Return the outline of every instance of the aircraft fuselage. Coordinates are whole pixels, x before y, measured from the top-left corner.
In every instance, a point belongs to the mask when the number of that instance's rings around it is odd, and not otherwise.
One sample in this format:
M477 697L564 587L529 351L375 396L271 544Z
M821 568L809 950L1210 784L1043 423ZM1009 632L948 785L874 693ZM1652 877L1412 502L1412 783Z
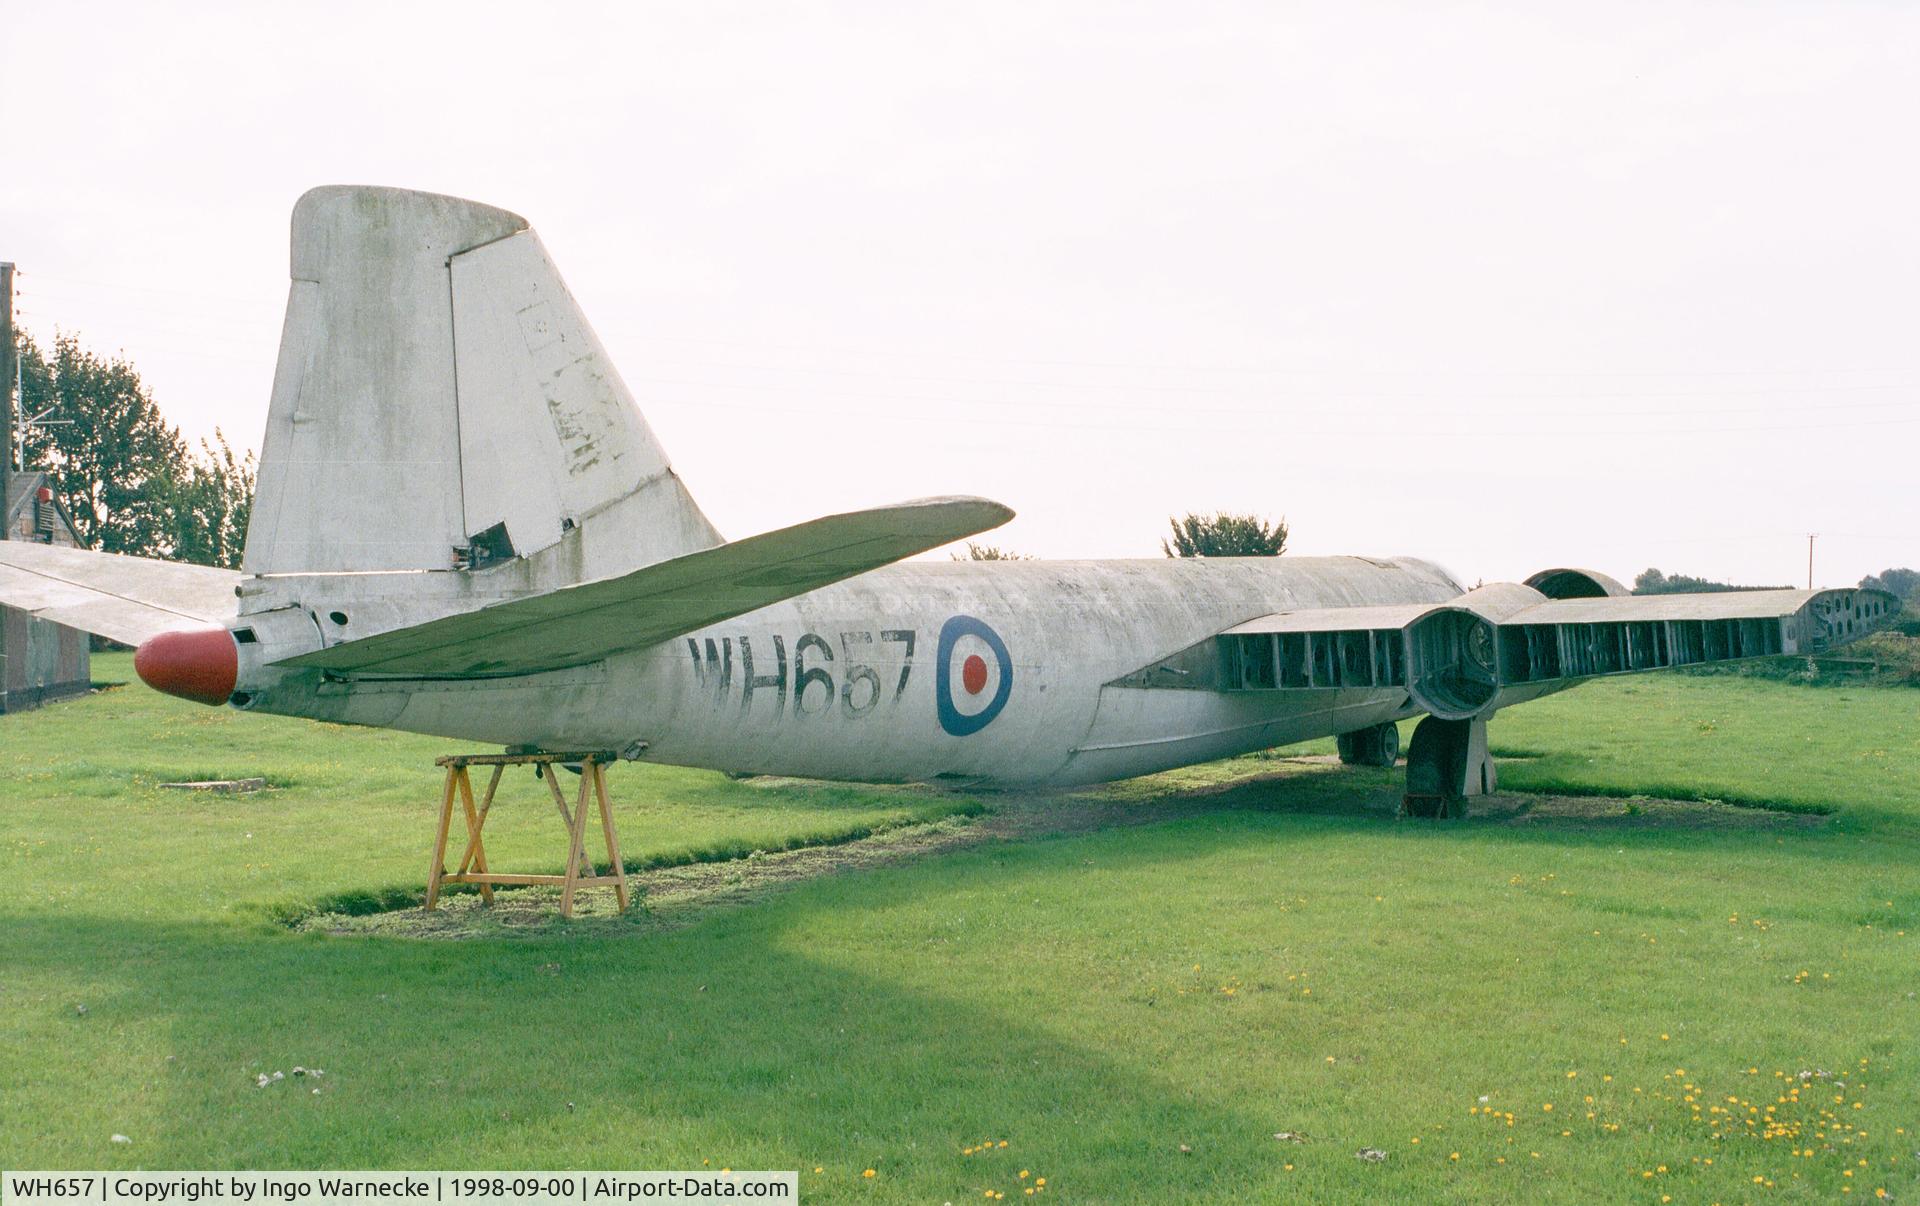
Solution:
M482 743L555 749L639 750L644 760L722 770L872 781L1094 782L1120 778L1351 730L1413 714L1404 688L1342 688L1282 693L1136 688L1113 681L1247 619L1289 609L1445 602L1462 590L1442 569L1418 559L1290 558L908 563L886 567L654 646L567 670L510 678L445 681L287 674L253 692L251 709L407 730Z

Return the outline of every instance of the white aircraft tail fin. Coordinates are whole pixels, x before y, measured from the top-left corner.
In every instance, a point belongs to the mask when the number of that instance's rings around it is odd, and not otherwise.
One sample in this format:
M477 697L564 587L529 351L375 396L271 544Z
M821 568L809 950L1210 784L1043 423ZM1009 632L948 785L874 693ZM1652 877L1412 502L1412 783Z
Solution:
M678 477L535 234L522 217L457 198L387 188L323 186L302 196L293 214L291 288L243 566L250 576L476 568L576 540L567 577L575 581L617 573L723 543Z

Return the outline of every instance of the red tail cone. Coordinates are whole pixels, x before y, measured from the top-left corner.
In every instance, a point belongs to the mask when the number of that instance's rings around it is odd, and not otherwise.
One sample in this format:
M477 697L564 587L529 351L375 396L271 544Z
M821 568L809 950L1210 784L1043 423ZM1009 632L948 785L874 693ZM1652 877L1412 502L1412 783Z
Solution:
M215 706L226 703L236 683L239 653L231 634L223 629L203 630L165 632L149 638L137 647L133 664L140 679L156 691Z

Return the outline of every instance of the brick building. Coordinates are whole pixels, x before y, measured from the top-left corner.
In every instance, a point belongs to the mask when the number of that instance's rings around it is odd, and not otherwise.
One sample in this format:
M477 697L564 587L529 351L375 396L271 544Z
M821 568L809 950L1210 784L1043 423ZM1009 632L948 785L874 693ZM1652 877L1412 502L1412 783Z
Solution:
M34 707L46 702L88 691L90 680L90 647L87 633L0 606L0 714ZM0 503L5 539L78 547L79 543L68 514L53 492L49 476L41 471L14 472L6 477L6 497Z

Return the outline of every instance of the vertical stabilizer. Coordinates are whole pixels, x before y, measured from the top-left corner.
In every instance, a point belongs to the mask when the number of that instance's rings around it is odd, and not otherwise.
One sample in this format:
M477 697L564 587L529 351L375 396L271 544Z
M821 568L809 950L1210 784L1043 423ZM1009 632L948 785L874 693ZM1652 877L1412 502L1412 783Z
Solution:
M721 540L672 472L666 457L526 221L506 211L454 198L387 188L323 187L300 198L292 222L292 283L243 566L252 575L453 569L536 555L579 530L594 529L590 555L569 559L581 571L614 572L717 545Z
M464 507L469 533L481 533L502 524L513 549L523 556L557 543L567 531L601 518L624 534L625 569L718 545L720 539L688 495L600 343L569 293L535 232L527 230L452 257L451 274ZM608 539L596 530L594 545Z

